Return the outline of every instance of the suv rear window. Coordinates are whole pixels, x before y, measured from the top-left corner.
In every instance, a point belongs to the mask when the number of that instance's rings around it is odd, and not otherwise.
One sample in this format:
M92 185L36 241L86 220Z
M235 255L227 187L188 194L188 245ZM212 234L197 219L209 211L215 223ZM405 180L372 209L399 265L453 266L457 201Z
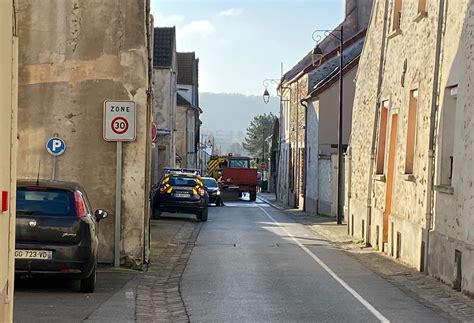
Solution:
M61 216L75 216L74 199L73 193L69 191L55 189L33 188L18 188L17 193L16 206L18 215L38 215Z
M197 185L196 179L194 177L184 176L171 176L169 179L168 183L173 187L176 186L180 186L193 187Z

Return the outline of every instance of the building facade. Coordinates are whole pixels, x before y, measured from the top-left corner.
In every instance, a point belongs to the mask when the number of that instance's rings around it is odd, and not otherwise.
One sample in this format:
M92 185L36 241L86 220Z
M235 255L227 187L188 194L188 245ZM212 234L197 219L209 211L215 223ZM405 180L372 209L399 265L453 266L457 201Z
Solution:
M158 137L157 142L153 150L152 183L157 185L162 176L164 167L175 167L177 159L176 150L177 94L177 75L178 71L176 47L176 34L175 27L158 27L154 28L153 63L153 80L154 100L153 117L157 125L158 131Z
M199 105L199 61L193 51L188 53L177 53L178 63L178 76L177 80L178 102L178 123L181 125L177 127L178 134L177 139L178 147L182 147L180 152L181 166L189 168L198 168L198 156L200 136L200 131L201 121L199 117L202 111Z
M17 140L17 93L18 71L18 42L13 0L0 0L0 45L2 49L0 53L0 98L1 102L0 115L0 228L0 322L7 322L13 321L14 266L16 202L16 162Z
M280 118L280 143L277 184L277 199L287 205L313 212L318 212L319 194L324 192L315 189L315 177L311 177L311 183L307 182L308 174L320 176L314 158L315 154L319 155L320 144L315 142L314 132L319 132L316 128L314 106L308 108L308 104L318 99L311 98L318 83L315 76L321 74L321 70L327 76L333 72L335 67L328 63L337 61L338 48L340 44L338 31L342 25L344 29L344 42L353 38L367 27L367 23L371 12L372 0L346 0L345 5L345 19L333 32L333 34L322 39L318 44L324 55L319 63L315 62L312 50L303 57L294 67L284 74L278 89L281 97ZM330 184L335 171L330 152L327 156L322 156L321 163L327 166L327 171L322 173L321 177L326 176L324 183ZM328 212L332 209L333 192L334 186L329 189L325 185L324 188L328 194L321 198L321 202L327 200L321 208ZM344 95L349 103L353 94L350 93L351 87L349 86ZM333 92L332 103L338 99L338 94ZM326 151L332 151L329 142L321 143L321 145L329 145ZM312 165L307 161L312 156ZM337 131L337 122L333 129ZM311 113L311 123L308 118ZM313 147L308 147L310 141ZM330 120L324 122L329 125Z
M305 211L316 214L336 216L337 210L336 206L337 190L337 155L338 133L339 95L340 90L339 83L340 78L339 67L339 56L330 53L322 65L309 73L309 80L310 86L308 94L305 100L307 104L307 125L306 169L305 176L312 184L306 186L305 197ZM354 81L357 71L359 57L363 46L365 30L345 42L343 64L343 115L342 134L343 152L345 152L350 137L352 118L352 109L355 90Z
M474 292L474 274L473 237L468 233L474 226L472 211L474 197L472 163L473 155L472 65L473 58L472 13L474 9L472 1L379 0L375 2L357 77L352 129L349 173L350 193L348 197L349 231L355 236L364 238L367 243L417 269L427 271L460 290L470 293Z
M115 176L116 144L103 139L102 113L105 100L133 100L136 104L136 141L123 144L121 244L121 263L131 267L140 267L145 260L147 245L146 240L149 221L149 192L151 105L151 59L150 54L151 38L149 4L148 0L138 1L114 0L108 3L69 0L37 1L19 0L17 13L20 43L19 69L19 153L18 176L22 178L37 178L52 179L53 158L45 150L46 141L56 134L64 140L67 147L65 153L56 159L55 179L82 183L93 206L111 211L111 216L100 224L99 262L112 263L114 255Z

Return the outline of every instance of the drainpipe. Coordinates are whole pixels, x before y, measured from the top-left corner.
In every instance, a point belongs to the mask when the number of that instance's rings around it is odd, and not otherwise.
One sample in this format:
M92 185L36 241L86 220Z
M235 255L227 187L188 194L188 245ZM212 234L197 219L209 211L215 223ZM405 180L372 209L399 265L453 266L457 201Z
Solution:
M441 59L441 45L444 21L445 0L440 0L439 5L438 22L436 43L434 72L433 81L433 89L431 99L430 127L429 138L428 162L427 169L427 190L425 210L426 210L426 227L424 231L424 239L425 243L424 254L424 268L421 269L426 273L428 273L430 232L432 228L433 213L434 205L433 207L434 187L435 153L436 144L435 139L436 121L438 108L439 88L439 79Z
M144 263L149 263L149 259L151 240L150 219L151 207L149 198L151 189L152 180L151 176L152 172L151 155L152 154L151 147L151 138L149 134L149 127L154 119L153 112L154 105L153 88L153 54L152 50L153 46L153 36L152 32L153 28L153 22L151 16L151 7L150 0L146 0L146 29L148 65L148 79L146 119L147 130L145 135L146 141L146 166L145 193L144 200L148 202L145 207L144 225L143 244L143 253L142 255Z
M307 133L308 129L308 118L307 120L308 112L308 105L306 99L307 98L304 98L300 100L300 104L305 107L305 123L304 144L304 156L303 175L304 179L303 194L304 197L303 202L303 211L307 212L306 211L306 203L307 181L307 165L308 159L307 161L308 141Z
M389 0L385 0L384 13L384 20L382 42L379 60L378 82L377 87L376 107L374 113L371 147L371 157L369 171L366 206L367 210L365 223L366 227L365 231L367 238L363 237L365 241L366 246L371 246L370 239L371 234L370 230L371 226L372 210L372 203L373 177L376 152L377 133L380 107L381 105L381 95L383 76L383 72L385 64L385 54L386 38L388 15L388 10ZM376 6L372 11L370 21L374 18L374 13Z
M296 97L296 118L295 127L296 131L295 150L293 168L293 193L295 200L295 207L299 209L299 182L298 178L299 158L299 108L298 104L299 100L299 80L297 80L296 85L296 92L297 90ZM291 101L290 103L290 108L291 106Z

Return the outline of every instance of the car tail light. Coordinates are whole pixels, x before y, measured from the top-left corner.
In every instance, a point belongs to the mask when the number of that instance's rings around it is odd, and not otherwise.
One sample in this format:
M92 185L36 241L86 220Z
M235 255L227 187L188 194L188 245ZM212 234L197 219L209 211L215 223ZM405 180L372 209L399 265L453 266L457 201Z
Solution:
M81 192L79 191L75 191L74 194L75 206L76 214L76 218L81 218L85 216L86 216L87 212L83 197Z
M166 183L165 184L161 184L159 190L160 194L164 194L171 193L171 189L172 189L170 185Z
M201 196L204 196L205 194L205 190L203 186L200 186L198 190L198 194Z

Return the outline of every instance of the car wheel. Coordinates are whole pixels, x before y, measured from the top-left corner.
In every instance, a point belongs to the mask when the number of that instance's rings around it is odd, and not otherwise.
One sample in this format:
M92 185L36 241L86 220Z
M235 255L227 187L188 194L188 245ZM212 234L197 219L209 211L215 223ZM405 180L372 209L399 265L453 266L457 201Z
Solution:
M250 201L256 201L257 193L256 191L251 191L250 194Z
M160 219L161 217L161 211L157 209L154 208L152 212L152 218L156 220L156 219Z
M81 280L80 285L80 291L83 293L93 293L95 290L96 280L97 276L96 269L95 267L89 277L86 278Z
M198 216L197 217L199 221L206 222L208 219L208 210L207 208L203 210L198 214Z

